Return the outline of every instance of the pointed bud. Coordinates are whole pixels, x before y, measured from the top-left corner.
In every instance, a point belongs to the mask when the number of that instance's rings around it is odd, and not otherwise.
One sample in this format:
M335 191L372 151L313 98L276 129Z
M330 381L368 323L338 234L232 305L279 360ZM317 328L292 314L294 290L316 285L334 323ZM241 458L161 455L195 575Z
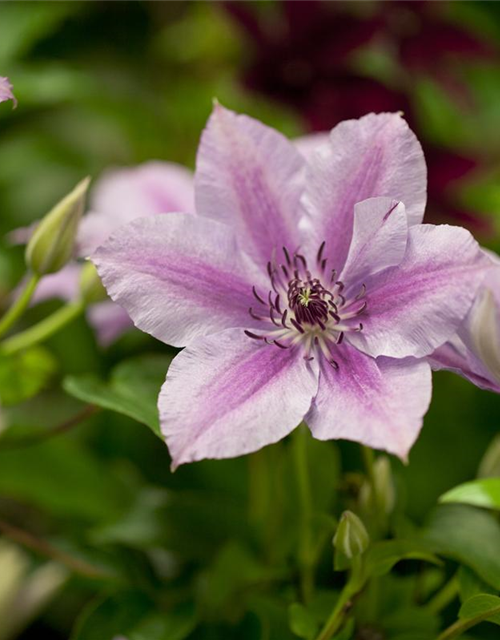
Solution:
M80 294L82 299L86 305L93 304L107 299L108 296L95 267L93 263L88 260L83 267L80 278Z
M350 511L345 511L342 516L333 540L334 547L349 559L351 559L364 553L368 547L369 543L369 536L365 527L360 518Z
M27 245L26 252L26 261L29 268L36 274L41 276L59 271L73 256L76 237L79 223L84 210L85 195L91 179L85 178L40 221Z
M500 435L496 435L493 439L485 453L480 463L477 476L478 475L479 478L500 477Z

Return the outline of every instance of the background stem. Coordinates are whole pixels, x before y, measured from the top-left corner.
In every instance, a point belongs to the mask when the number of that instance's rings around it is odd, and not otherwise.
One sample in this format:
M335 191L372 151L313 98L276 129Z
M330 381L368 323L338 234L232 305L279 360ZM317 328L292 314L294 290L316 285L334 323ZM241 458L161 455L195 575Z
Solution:
M15 300L10 308L2 318L0 321L0 336L4 335L11 327L22 315L28 306L40 279L38 275L33 274L28 280L20 294Z
M0 346L1 353L8 355L42 342L50 337L76 318L85 310L85 304L81 301L77 301L63 306L55 312L32 327L24 331L5 340Z
M312 512L310 483L307 459L307 439L308 435L305 427L302 423L294 432L294 439L293 443L295 464L299 494L301 521L301 529L299 553L299 558L301 573L301 587L302 597L305 602L309 601L312 594L314 584L313 575L313 551L312 546L311 523Z

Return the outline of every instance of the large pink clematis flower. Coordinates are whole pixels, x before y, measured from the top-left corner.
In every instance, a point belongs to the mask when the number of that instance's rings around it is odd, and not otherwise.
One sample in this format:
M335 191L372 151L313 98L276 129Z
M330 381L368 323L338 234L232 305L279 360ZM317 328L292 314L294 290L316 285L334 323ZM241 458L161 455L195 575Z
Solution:
M113 230L139 216L147 216L179 210L190 212L194 211L194 194L192 174L187 168L173 163L154 161L132 168L111 170L98 181L92 193L91 210L83 219L79 229L78 242L78 254L83 257L87 256L106 240ZM98 340L104 346L108 345L133 325L127 313L119 306L108 300L90 306L87 313L89 321L95 329ZM68 300L74 299L78 296L81 266L75 262L56 273L43 278L34 296L34 303L53 298ZM31 233L29 229L15 231L18 241L25 242Z
M5 101L12 100L15 107L17 105L17 101L13 93L12 89L13 89L12 85L7 77L0 77L0 103Z
M405 457L418 434L431 397L431 369L425 358L454 335L472 304L490 263L468 232L458 227L421 225L426 199L426 167L419 143L399 114L374 114L339 124L315 151L307 144L307 159L284 136L253 119L216 106L200 142L195 179L196 216L179 213L136 220L112 235L92 258L112 299L124 307L140 329L173 346L186 348L173 360L159 398L161 425L175 466L194 460L239 456L285 437L304 419L317 439L346 438Z

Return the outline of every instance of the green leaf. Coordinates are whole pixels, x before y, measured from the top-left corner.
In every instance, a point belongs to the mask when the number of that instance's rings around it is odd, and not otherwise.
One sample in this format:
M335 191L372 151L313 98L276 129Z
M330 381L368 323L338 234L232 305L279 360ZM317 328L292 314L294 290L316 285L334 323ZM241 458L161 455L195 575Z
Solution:
M458 572L459 593L461 601L463 602L476 595L482 593L486 593L491 595L495 595L495 590L491 587L473 571L469 568L465 566L461 566Z
M157 436L161 438L157 406L157 399L169 365L171 360L171 356L157 355L147 355L127 360L122 362L113 370L109 382L105 382L93 374L67 377L63 382L63 386L66 392L83 401L113 411L126 415L150 427Z
M459 614L459 619L474 621L474 624L484 621L488 621L500 626L500 597L488 594L478 594L466 600L460 609Z
M485 478L462 484L452 489L441 496L439 501L442 503L460 503L492 509L500 510L500 478Z
M9 5L2 5L0 16L0 59L4 64L17 56L21 56L40 39L50 34L69 14L77 12L81 7L75 6L67 6L71 3L61 3L62 6L50 6L41 4L33 6L31 12L28 6L18 5L14 3Z
M128 640L183 640L189 636L196 626L196 620L194 608L190 606L178 608L174 611L166 613L156 613L148 617L143 621L132 631L128 633Z
M251 553L249 549L239 542L231 541L224 546L204 575L202 582L202 602L205 609L213 615L227 615L229 611L232 617L236 617L245 611L246 600L254 589L278 579L290 578L284 570L267 566Z
M71 636L71 640L113 640L114 636L126 635L143 620L152 610L152 604L148 598L139 592L127 591L90 604L84 611L78 620Z
M369 577L379 577L389 573L394 566L400 561L413 559L426 561L438 565L442 564L438 557L432 553L431 545L421 540L392 540L374 543L367 553L366 560L366 570Z
M299 603L293 603L289 608L289 622L291 631L297 636L304 639L311 640L316 636L318 628L317 622L311 612L303 605Z
M108 521L120 515L128 505L130 497L129 488L117 478L110 467L93 456L90 451L76 441L68 439L54 438L38 445L16 449L0 451L0 493L5 496L20 500L48 512L53 515L70 521L81 520L89 521L95 524Z
M48 350L41 346L37 346L10 356L0 355L0 403L6 406L17 404L34 396L45 387L57 370L57 362Z
M453 559L473 569L480 577L497 590L500 590L500 525L491 514L483 510L468 506L450 505L441 506L434 510L426 527L423 532L423 539L430 543L433 552Z

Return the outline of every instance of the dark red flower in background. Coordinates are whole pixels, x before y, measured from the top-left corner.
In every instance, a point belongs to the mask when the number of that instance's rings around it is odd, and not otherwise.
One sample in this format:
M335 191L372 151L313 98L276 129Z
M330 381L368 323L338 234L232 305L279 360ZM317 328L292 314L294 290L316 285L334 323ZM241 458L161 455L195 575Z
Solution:
M247 88L265 95L298 111L311 131L327 130L344 119L357 118L370 111L402 111L422 142L429 169L429 196L428 217L435 221L450 221L465 225L477 232L488 233L491 225L477 213L462 207L456 193L457 182L484 168L483 161L452 149L438 146L426 138L414 101L413 78L415 74L432 78L464 109L473 109L474 98L460 72L460 61L474 59L494 60L497 54L492 45L449 20L442 2L396 0L391 2L356 3L330 2L319 0L283 0L274 4L274 12L264 11L253 3L234 1L225 2L221 5L243 29L252 47L243 80ZM357 56L374 46L381 47L391 59L395 70L395 76L382 81L359 68Z

